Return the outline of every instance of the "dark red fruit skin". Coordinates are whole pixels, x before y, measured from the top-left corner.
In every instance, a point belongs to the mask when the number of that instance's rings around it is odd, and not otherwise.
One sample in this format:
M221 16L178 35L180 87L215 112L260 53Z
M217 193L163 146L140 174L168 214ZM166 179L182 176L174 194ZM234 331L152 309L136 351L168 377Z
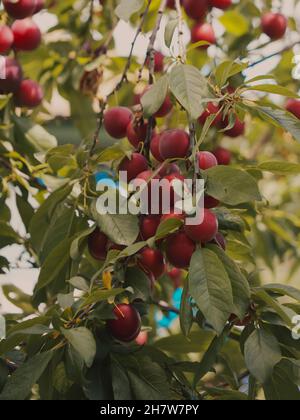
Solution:
M36 6L36 0L21 0L17 3L12 3L11 1L7 0L3 0L3 4L5 9L10 16L16 19L24 19L24 18L32 16L35 10Z
M201 170L206 170L219 165L218 164L216 157L210 152L204 151L202 152L200 152L197 154L199 167Z
M8 52L11 48L13 44L14 40L14 36L12 31L9 26L5 25L4 25L0 27L0 54L4 54Z
M211 7L215 7L221 9L221 10L225 10L229 8L232 4L232 0L209 0L209 3Z
M160 215L155 215L153 216L149 215L141 218L140 225L140 230L141 236L144 241L146 241L151 238L154 237L160 224L161 219Z
M40 45L41 41L41 32L39 28L31 18L27 18L22 20L17 20L12 24L12 29L14 36L14 47L16 50L27 51L31 51L36 49Z
M191 39L192 43L196 43L202 41L207 41L208 43L213 45L216 44L216 37L213 28L210 24L206 23L202 23L204 24L198 24L193 27L191 33ZM208 49L209 45L205 45L198 47L201 49Z
M34 14L38 13L39 12L43 9L45 8L45 0L36 0L36 6L34 10Z
M238 137L244 134L245 132L245 123L240 120L237 117L234 126L230 129L225 131L224 134L229 137L234 138ZM226 117L223 123L225 129L228 126L229 122L228 118Z
M158 73L163 71L164 69L164 56L161 52L157 51L155 51L154 56L154 71ZM150 64L150 60L148 59L146 63L147 63L148 67Z
M101 232L99 228L97 228L89 235L88 240L88 248L91 255L94 259L101 261L105 260L107 255L108 240L107 236L103 233Z
M161 251L146 247L140 253L138 263L141 268L147 273L152 273L156 280L157 279L162 276L162 275L165 271L166 266L165 265L164 257Z
M204 218L203 222L197 225L185 225L185 232L189 238L195 242L205 243L209 242L214 239L218 231L218 222L217 218L214 213L207 209L204 209Z
M151 215L152 211L151 206L152 208L152 192L151 190L152 186L155 182L159 182L159 176L154 176L154 173L150 170L146 170L137 175L137 176L134 181L134 185L137 187L141 186L142 181L146 182L148 185L148 209L145 210L145 213ZM161 200L161 196L160 194L159 200ZM142 195L142 201L144 197Z
M186 182L185 181L185 177L180 174L176 173L173 173L173 174L165 176L162 180L168 181L165 186L164 184L162 190L162 196L165 197L169 197L170 201L170 207L173 208L175 204L176 200L180 199L179 198L175 192L174 188L175 187L171 184L176 181L180 181L182 183Z
M177 268L174 268L167 273L171 280L172 280L174 287L174 289L177 289L181 287L182 285L183 278L183 274L182 270L181 270Z
M272 40L276 40L281 38L285 35L287 27L287 18L283 15L279 13L274 13L271 12L264 14L261 20L262 31L269 36Z
M132 121L133 115L129 108L122 107L115 107L107 110L104 115L104 126L108 134L113 137L119 139L126 137L128 124Z
M232 155L230 151L224 148L220 147L217 147L213 152L217 160L219 165L221 165L225 166L230 165L232 157ZM300 106L299 108L299 113L300 111Z
M205 195L204 200L204 206L206 209L210 209L218 207L220 203L220 201L208 195Z
M148 332L146 331L141 331L135 340L136 344L140 346L145 346L143 345L147 344L148 340Z
M145 157L139 153L133 153L130 160L128 157L124 158L120 165L119 170L120 171L126 171L127 173L127 178L128 182L132 181L134 179L141 173L147 170L148 169L148 165L147 161Z
M176 129L168 130L162 133L160 138L159 151L163 159L171 159L184 158L188 155L190 146L190 139L188 134L184 130Z
M175 0L168 0L167 3L167 7L171 9L176 9L176 5ZM183 0L180 0L180 4L184 3L183 2Z
M171 111L173 107L173 105L171 99L169 95L167 95L161 107L154 115L154 117L159 118L163 118L167 116Z
M180 174L180 168L174 163L163 163L165 164L161 165L159 172L159 176L163 178L163 177L174 174Z
M21 67L20 66L18 62L14 59L9 57L5 57L5 66L6 78L4 79L0 79L0 92L3 93L7 93L16 92L18 89L20 85L23 76Z
M148 124L146 123L139 124L135 124L133 120L131 120L128 125L126 131L127 137L130 143L131 143L137 150L140 144L140 143L145 141L147 136L147 134Z
M34 108L40 105L42 101L43 97L43 91L41 87L37 82L28 79L22 81L17 92L16 92L14 97L16 105L21 107Z
M124 304L120 304L115 307L113 312L117 319L107 321L107 327L113 337L120 341L125 342L131 342L137 338L141 330L141 318L139 313L132 305Z
M160 140L160 135L158 134L152 138L150 145L150 150L153 157L159 162L163 162L164 160L161 155L159 150Z
M216 114L215 118L212 123L212 126L219 127L222 121L222 115L219 111L219 107L213 103L211 102L207 104L207 108L206 109L199 118L198 120L201 125L204 125L207 119L210 115Z
M289 99L286 104L286 110L290 112L299 119L300 119L300 100L293 99Z
M179 232L169 237L166 242L166 253L168 261L176 268L185 269L189 267L192 256L196 249L196 244L183 232Z
M188 16L193 19L199 21L203 21L206 16L209 7L208 2L208 0L183 0L183 6Z

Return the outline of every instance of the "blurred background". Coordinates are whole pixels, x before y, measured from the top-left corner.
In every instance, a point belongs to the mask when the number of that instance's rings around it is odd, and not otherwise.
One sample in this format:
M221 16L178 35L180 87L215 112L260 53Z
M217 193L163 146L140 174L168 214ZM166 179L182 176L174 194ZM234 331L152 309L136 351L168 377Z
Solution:
M270 204L269 210L259 217L253 233L248 239L257 245L257 254L250 257L257 260L260 279L264 282L284 282L299 285L300 266L299 261L300 197L300 176L284 177L276 177L269 175L260 184L266 202ZM285 15L294 19L296 23L294 30L290 30L287 37L263 48L255 49L268 41L268 37L263 34L249 45L251 66L245 73L245 77L249 78L264 74L271 73L276 69L275 75L282 83L285 79L287 84L294 83L299 88L299 83L295 78L295 63L292 58L300 53L300 43L292 48L287 48L300 40L300 2L293 0L273 1L273 9L282 11ZM278 160L283 159L298 161L300 146L288 136L283 133L267 133L265 124L258 121L247 129L247 135L235 144L225 137L221 144L231 149L238 159ZM70 118L70 104L56 90L48 102L46 124L48 130L56 135L60 144L65 143L80 143L81 134ZM8 273L0 274L0 285L10 283L15 285L25 293L31 293L38 276L38 270L29 266L22 246L12 245L1 250L0 255L10 261L14 268ZM131 40L135 34L135 29L129 24L120 21L114 32L115 44L114 57L126 57L129 53ZM45 39L55 43L55 37L61 38L54 32L46 33L57 24L57 16L42 10L34 19L45 35ZM236 237L229 242L229 253L239 256L241 261L250 262L245 243ZM12 214L11 224L15 230L22 234L25 230L16 210L15 197L12 192L9 203ZM138 61L142 62L148 44L149 34L140 34L134 53ZM18 312L15 306L4 297L0 288L0 312ZM164 18L155 48L168 56L169 50L164 47L164 30L166 21ZM219 20L219 16L223 13L215 10L211 20L219 39L224 31L224 27ZM220 47L210 46L209 54L212 58L220 54ZM187 27L185 33L186 44L190 39L190 33ZM283 104L282 97L275 96L271 99ZM113 81L109 81L102 89L109 90ZM102 33L95 31L95 39L101 39ZM261 6L261 1L255 1L257 7ZM282 55L275 53L286 49ZM266 142L266 138L272 138L272 142Z

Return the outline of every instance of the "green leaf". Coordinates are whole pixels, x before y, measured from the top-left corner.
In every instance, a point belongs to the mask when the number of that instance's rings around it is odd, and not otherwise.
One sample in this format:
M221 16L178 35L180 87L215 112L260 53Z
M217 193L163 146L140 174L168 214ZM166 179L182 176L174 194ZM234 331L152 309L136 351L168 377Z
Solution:
M249 20L247 19L241 14L236 10L232 10L225 12L219 19L225 28L227 32L235 36L236 36L240 37L248 33L249 28Z
M262 85L250 86L245 86L244 90L251 91L257 91L275 94L291 98L299 98L299 95L294 92L293 92L286 88L278 85L264 84L260 84Z
M271 378L264 386L264 390L266 399L272 401L295 401L300 400L300 393L299 389L300 381L300 376L299 361L290 359L283 359L280 363L276 365L275 369Z
M248 400L248 396L244 393L235 390L231 390L222 388L209 387L205 387L205 391L210 395L214 397L218 397L216 399L219 401L246 401Z
M6 336L6 322L5 318L1 315L0 316L0 340L4 339Z
M129 21L130 17L141 9L145 1L141 0L120 0L118 5L115 10L116 15L121 19L127 21Z
M233 206L255 200L259 201L262 199L255 179L245 171L239 169L223 166L217 166L207 170L204 172L207 182L206 189L206 193L226 204Z
M288 296L300 302L300 290L288 285L278 284L269 284L262 287L265 289L265 290L277 293L283 296Z
M207 249L198 249L194 254L191 261L190 270L190 294L197 304L206 319L220 335L221 334L228 319L233 310L233 295L231 283L227 273L222 263L213 251Z
M114 395L115 400L132 400L132 394L130 388L130 384L128 376L126 372L119 363L116 359L113 359L111 367L112 373L112 383Z
M87 306L91 304L103 301L118 295L124 292L124 289L118 288L114 289L106 290L101 290L101 289L93 291L93 292L90 296L85 299L82 306Z
M291 174L292 175L299 174L300 172L300 164L291 162L286 162L274 161L272 162L264 162L258 165L258 169L280 175L287 175Z
M126 271L125 280L126 284L126 288L130 287L133 289L134 293L134 298L137 299L141 299L145 301L147 301L149 298L151 294L151 282L150 282L148 277L143 271L136 267L129 267Z
M156 240L162 239L173 233L179 229L182 225L184 223L180 220L175 218L171 218L160 223L155 236Z
M93 335L90 330L84 327L80 327L73 329L61 329L62 333L71 345L78 353L84 361L87 367L91 367L93 363L96 353L96 343Z
M261 384L265 384L271 377L275 366L280 362L282 356L278 341L276 339L273 335L264 329L260 328L255 330L246 341L245 346L245 361L248 368L251 373Z
M88 282L82 277L77 276L70 278L69 282L73 287L79 290L86 291L86 293L89 289L89 285Z
M215 337L207 350L197 368L194 379L194 386L196 386L200 379L208 373L215 363L218 355L220 351L226 342L231 327L226 327L222 333L219 337Z
M225 252L217 246L210 246L210 247L222 262L226 271L231 282L232 289L233 295L234 308L233 313L239 317L242 321L249 309L250 303L250 289L249 284L247 279L233 260L227 256Z
M289 310L282 305L275 299L274 299L267 293L263 290L255 290L255 295L262 300L268 305L275 310L275 311L282 319L287 325L288 327L292 327L293 325L292 318L294 318L290 316L290 310Z
M272 122L275 126L280 127L291 133L290 134L297 140L300 141L300 121L292 114L284 110L280 109L275 109L256 105L254 111L257 112L269 122Z
M240 73L247 68L246 64L239 63L228 60L223 62L219 65L218 66L215 71L215 75L216 81L219 87L223 87L226 83L229 78L239 73Z
M41 353L36 355L30 359L21 366L16 371L8 380L0 396L0 400L24 400L30 395L33 385L35 385L47 367L50 361L53 356L53 351Z
M169 20L166 26L165 31L164 37L165 43L168 48L171 46L175 31L178 25L178 21L177 17Z
M204 108L203 104L207 102L210 95L206 78L203 76L197 68L189 65L179 64L172 68L169 78L170 78L170 87L171 91L181 105L188 113L192 119L196 120L202 113Z
M178 354L195 353L201 353L206 351L215 337L215 333L211 331L200 330L196 331L192 331L189 335L188 339L181 334L177 334L162 338L155 342L155 347L156 347L165 352Z
M17 144L19 144L22 150L25 150L28 154L28 148L34 152L46 152L51 149L57 146L57 139L52 135L45 130L42 126L35 124L29 119L23 118L14 117L13 119L15 124L14 126L15 130L15 135Z
M180 312L180 324L182 333L187 337L189 335L193 322L193 313L191 301L191 297L189 293L189 283L188 279L187 279L184 286L182 295L181 299Z
M97 224L101 231L109 237L111 241L119 245L123 245L128 246L132 245L136 240L139 234L139 221L137 216L129 214L123 215L117 215L109 214L103 215L98 213L95 207L92 210L94 218Z
M141 102L143 109L144 115L148 118L154 115L161 107L164 102L168 92L169 82L168 76L164 75L153 85L150 88L141 98Z
M35 293L55 281L61 274L69 262L70 260L70 248L73 238L68 238L62 242L49 254L44 263L41 269L37 284L35 289Z

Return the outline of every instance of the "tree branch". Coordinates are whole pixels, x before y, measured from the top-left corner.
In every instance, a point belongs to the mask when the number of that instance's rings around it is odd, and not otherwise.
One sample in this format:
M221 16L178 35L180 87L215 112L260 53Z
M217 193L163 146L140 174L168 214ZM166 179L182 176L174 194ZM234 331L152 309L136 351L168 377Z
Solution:
M292 44L283 48L280 50L267 56L263 57L259 60L258 60L251 64L249 64L248 68L251 68L256 66L272 58L282 54L287 51L288 51L296 46L300 44L300 39Z

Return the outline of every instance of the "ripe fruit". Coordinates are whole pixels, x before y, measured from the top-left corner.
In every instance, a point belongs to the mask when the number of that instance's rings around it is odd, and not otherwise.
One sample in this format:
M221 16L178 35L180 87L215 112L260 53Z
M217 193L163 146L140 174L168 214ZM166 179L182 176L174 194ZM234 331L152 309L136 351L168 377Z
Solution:
M115 138L120 139L125 137L127 133L127 127L131 120L133 116L131 111L127 108L123 107L115 107L106 111L104 115L104 126L106 130L109 135Z
M13 2L10 0L3 0L3 4L5 9L10 16L16 19L23 19L27 17L32 16L35 10L36 6L36 0L20 0L17 2Z
M209 242L214 239L218 231L218 221L216 216L208 209L204 209L204 218L201 224L195 225L185 225L185 232L189 238L196 242L204 243Z
M175 289L177 289L182 286L183 274L182 270L181 270L177 268L174 268L167 273L170 278L172 281Z
M227 136L234 138L238 137L244 134L245 130L245 124L242 120L241 122L237 116L233 127L227 130L226 130L224 134ZM228 127L229 121L228 123L228 119L226 116L224 124L224 128Z
M150 145L150 150L153 157L159 162L163 162L164 160L161 155L160 152L159 148L160 142L160 135L158 134L152 138Z
M208 0L183 0L183 6L188 16L193 19L198 21L202 21L205 17L208 11Z
M140 252L139 259L139 264L142 269L146 272L148 273L152 273L156 280L157 279L164 273L165 269L165 263L163 254L158 250L152 249L148 247L146 247Z
M30 51L34 50L40 45L41 39L41 33L39 28L32 19L29 18L21 20L17 20L12 24L12 29L14 36L14 46L17 50Z
M45 6L45 0L36 0L36 6L34 11L34 15L35 14L41 11Z
M269 12L264 15L261 20L262 31L269 36L272 40L276 40L282 38L284 35L286 31L287 27L287 20L285 16L279 13L275 13Z
M162 180L168 181L165 186L164 184L162 190L162 197L168 200L168 203L171 205L167 208L169 209L174 207L175 203L180 197L175 193L175 189L174 188L173 183L181 181L182 185L185 181L185 179L181 174L175 173L173 173L173 174L165 176ZM164 212L165 211L167 210L163 208Z
M4 25L0 27L0 54L4 54L9 51L13 44L14 38L14 36L12 31L9 26Z
M176 174L180 174L180 168L174 163L163 163L165 164L161 165L159 173L159 176L164 177L168 175Z
M211 102L207 104L207 108L206 109L199 118L198 120L201 125L204 125L207 119L210 115L216 114L215 118L212 123L212 126L218 126L221 124L222 120L222 115L219 111L219 107L213 103Z
M160 224L160 221L161 217L159 216L153 216L149 215L149 216L142 217L140 224L140 232L143 240L146 241L150 238L155 236L155 235Z
M145 122L137 123L137 124L132 120L131 120L128 125L126 131L127 137L130 142L136 149L139 147L140 143L145 141L147 136L147 132L148 124L144 123Z
M162 72L164 69L164 56L161 52L157 51L155 51L154 56L154 71L157 72ZM147 64L149 67L150 63L150 59L147 60Z
M0 90L3 94L4 93L16 92L19 87L20 84L22 79L22 70L18 62L14 59L7 57L5 57L5 66L6 78L4 79L0 79Z
M185 232L179 232L169 237L166 242L166 253L168 260L174 267L183 269L189 267L192 256L196 249L195 243L187 236Z
M228 8L232 5L232 0L209 0L210 6L218 8L222 10L226 10Z
M299 120L300 118L300 100L293 99L289 99L286 104L286 110L290 112L295 115Z
M103 233L101 232L99 228L97 228L89 235L88 240L88 248L91 255L94 259L99 260L105 260L107 255L107 250L108 240L107 236Z
M167 95L165 99L165 100L160 108L154 115L154 117L159 118L163 118L167 115L169 114L173 107L173 105L169 95Z
M206 23L202 24L198 24L193 27L191 33L191 39L192 43L196 43L202 41L206 41L210 44L216 44L216 37L213 28L210 24ZM204 45L199 47L199 48L203 49L207 49L210 45Z
M18 90L15 95L15 101L17 106L30 108L34 108L40 105L42 101L43 97L43 91L40 85L36 82L28 79L29 80L23 80L20 85Z
M204 206L206 209L210 209L215 208L220 204L220 201L208 195L205 195L204 200Z
M162 133L160 140L159 151L163 159L184 158L186 157L189 151L190 145L190 139L188 134L184 130L176 129L172 129L174 130L169 130Z
M204 152L200 152L197 154L198 158L199 168L202 170L206 170L213 167L217 166L218 164L216 157L210 152L202 151Z
M140 332L141 328L141 318L139 313L132 305L124 304L120 304L115 307L113 312L117 319L109 320L107 321L107 325L108 329L112 335L116 339L124 342L128 342L132 341L137 338Z
M230 165L232 156L230 151L224 148L220 147L217 147L213 152L217 160L219 165L225 165L223 166ZM300 116L300 107L299 108L299 118ZM300 105L300 103L298 104Z
M130 160L128 157L124 158L120 165L119 170L127 172L127 178L128 182L129 182L136 178L139 174L147 170L148 168L148 164L146 158L142 155L138 153L133 153Z
M148 335L147 331L141 331L135 340L135 341L137 345L142 346L146 344L147 344L148 339Z

